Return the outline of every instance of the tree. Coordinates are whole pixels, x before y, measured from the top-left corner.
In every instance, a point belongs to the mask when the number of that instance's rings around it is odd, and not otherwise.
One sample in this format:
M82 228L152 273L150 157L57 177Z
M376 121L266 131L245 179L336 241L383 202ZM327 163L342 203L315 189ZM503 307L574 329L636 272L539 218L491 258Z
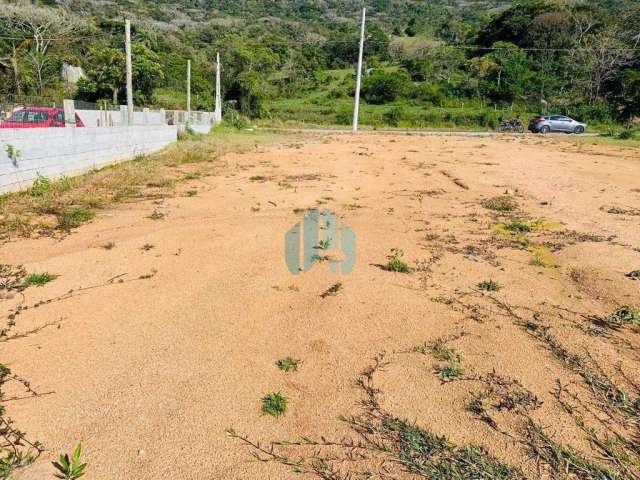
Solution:
M261 116L263 112L263 101L268 90L267 76L274 71L279 62L278 56L270 49L262 45L250 45L238 36L230 35L222 43L225 47L223 57L225 61L225 74L224 78L225 96L228 100L235 100L238 108L243 114L253 116Z
M125 55L122 49L117 49L98 45L90 47L86 58L85 67L85 71L87 78L80 80L76 96L81 99L88 101L94 101L110 98L115 106L119 104L119 92L124 88L126 68L125 59Z
M580 55L587 66L587 77L584 81L584 86L589 103L593 104L598 100L602 98L602 88L605 82L612 80L618 76L622 68L630 64L633 59L633 51L628 48L628 46L619 39L621 31L615 27L610 28L590 37L586 42L586 48L579 51Z
M152 101L154 89L161 85L164 78L164 74L159 55L143 45L139 44L132 44L132 52L133 94L135 103L140 105L149 103Z
M24 5L4 5L0 12L0 22L20 35L24 35L27 42L27 53L26 58L28 63L31 67L38 94L42 94L45 87L53 81L52 71L56 66L49 55L49 51L54 39L67 35L79 26L80 22L75 18L63 11L50 8L42 8L29 4Z

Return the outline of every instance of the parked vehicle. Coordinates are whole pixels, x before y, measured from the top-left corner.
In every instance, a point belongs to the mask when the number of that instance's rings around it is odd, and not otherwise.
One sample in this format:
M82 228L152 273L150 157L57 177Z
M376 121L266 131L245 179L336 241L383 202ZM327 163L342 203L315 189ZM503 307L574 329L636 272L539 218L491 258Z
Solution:
M65 127L65 118L63 108L45 107L27 107L14 111L8 119L0 122L0 128L50 128ZM76 127L84 127L84 123L76 113L75 117Z
M533 118L530 122L528 127L531 132L544 134L552 132L560 132L580 134L584 133L586 131L587 125L577 121L569 117L561 115L553 115L549 116L540 116Z
M503 132L507 132L524 133L524 129L521 121L519 117L506 121L501 118L500 116L499 121L499 126L498 131Z

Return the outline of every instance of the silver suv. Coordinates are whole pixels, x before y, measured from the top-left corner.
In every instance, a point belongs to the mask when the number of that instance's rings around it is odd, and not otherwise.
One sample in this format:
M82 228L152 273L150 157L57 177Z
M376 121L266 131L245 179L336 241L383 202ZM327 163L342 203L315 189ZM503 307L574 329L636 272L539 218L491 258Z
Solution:
M569 117L561 115L552 115L550 116L539 116L532 119L529 124L529 130L535 133L548 133L553 131L569 133L581 134L585 132L587 125L576 121Z

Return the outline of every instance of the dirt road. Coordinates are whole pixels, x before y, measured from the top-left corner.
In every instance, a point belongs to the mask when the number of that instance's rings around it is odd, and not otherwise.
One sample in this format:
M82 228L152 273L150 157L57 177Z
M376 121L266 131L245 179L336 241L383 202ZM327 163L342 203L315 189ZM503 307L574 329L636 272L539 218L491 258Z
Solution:
M426 431L447 436L456 446L481 445L495 461L522 470L524 475L554 477L554 466L533 461L530 418L556 441L592 460L602 457L561 401L557 382L566 387L568 402L600 405L582 372L554 347L577 355L635 399L640 392L627 379L639 378L639 337L634 321L621 320L617 329L587 317L606 319L621 306L640 307L640 282L624 275L640 268L640 161L636 151L604 146L578 146L549 139L339 135L296 140L225 157L227 166L216 175L188 181L180 193L197 190L196 195L119 206L62 239L17 239L0 247L0 264L24 264L29 272L49 272L60 277L11 300L0 301L3 316L17 306L64 297L20 312L14 334L51 324L37 332L0 344L1 359L17 375L30 381L35 397L14 381L5 396L22 398L4 403L16 426L47 447L41 458L15 478L49 478L52 458L82 440L90 479L290 479L293 469L271 455L266 463L248 463L253 449L239 438L229 438L226 428L264 444L275 440L364 438L353 425L337 418L360 413L374 383L379 406L368 414L409 420ZM293 276L285 263L284 236L310 208L329 209L356 234L356 263L352 274L332 275L328 262L319 262L311 271ZM348 472L375 471L373 478L412 478L404 462L362 447L363 458L335 461L358 450L341 445L278 447L293 459L306 458L304 478L342 478ZM581 412L588 424L632 438L634 426L610 420L625 412L616 410L609 415ZM288 398L287 413L279 419L261 413L261 397L276 391ZM400 249L411 273L395 273L383 269L392 248ZM355 381L379 353L386 351L384 368L371 370L360 386ZM275 362L289 356L302 360L297 371L284 373ZM320 476L316 451L321 449L336 476ZM508 196L512 211L493 207L486 199ZM325 256L340 255L329 246Z

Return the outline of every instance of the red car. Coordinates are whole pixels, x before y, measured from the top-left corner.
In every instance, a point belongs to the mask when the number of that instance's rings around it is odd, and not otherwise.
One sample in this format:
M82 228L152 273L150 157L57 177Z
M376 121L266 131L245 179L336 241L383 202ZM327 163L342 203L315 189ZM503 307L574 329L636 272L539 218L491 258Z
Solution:
M62 108L40 107L28 107L17 110L7 119L0 122L0 128L42 128L65 127L64 111ZM84 127L84 124L76 113L75 118L77 127Z

